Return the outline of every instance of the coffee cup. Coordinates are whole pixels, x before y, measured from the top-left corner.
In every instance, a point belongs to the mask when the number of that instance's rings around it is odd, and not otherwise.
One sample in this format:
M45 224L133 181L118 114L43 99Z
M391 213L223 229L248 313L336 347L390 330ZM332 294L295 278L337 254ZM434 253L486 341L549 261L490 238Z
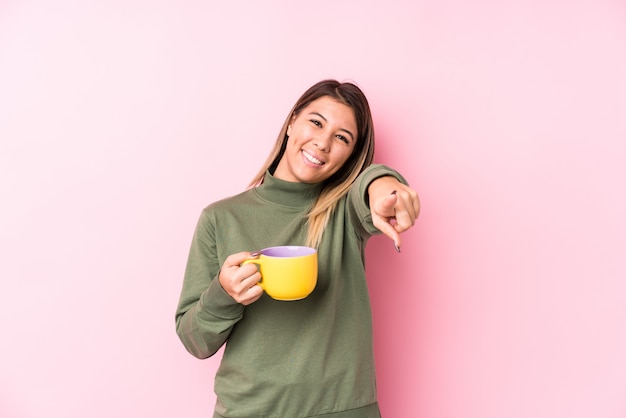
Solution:
M263 249L258 258L246 260L241 264L256 264L262 277L259 284L268 295L274 299L284 301L304 299L313 291L317 283L318 265L318 256L316 248L301 246L277 246Z

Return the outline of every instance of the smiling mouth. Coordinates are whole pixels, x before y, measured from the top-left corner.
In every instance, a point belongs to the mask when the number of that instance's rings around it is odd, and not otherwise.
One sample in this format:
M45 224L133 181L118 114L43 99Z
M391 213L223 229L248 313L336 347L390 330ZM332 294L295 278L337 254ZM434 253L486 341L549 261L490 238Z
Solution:
M305 158L312 163L320 166L325 164L324 162L316 158L303 149L302 152Z

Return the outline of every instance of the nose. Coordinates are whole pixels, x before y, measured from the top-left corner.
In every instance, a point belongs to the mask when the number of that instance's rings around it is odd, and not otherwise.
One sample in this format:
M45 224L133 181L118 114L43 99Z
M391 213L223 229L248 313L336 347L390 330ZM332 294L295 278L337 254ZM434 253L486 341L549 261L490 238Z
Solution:
M315 147L319 150L323 152L328 152L330 151L330 147L331 141L330 135L322 134L321 134L314 139L313 143Z

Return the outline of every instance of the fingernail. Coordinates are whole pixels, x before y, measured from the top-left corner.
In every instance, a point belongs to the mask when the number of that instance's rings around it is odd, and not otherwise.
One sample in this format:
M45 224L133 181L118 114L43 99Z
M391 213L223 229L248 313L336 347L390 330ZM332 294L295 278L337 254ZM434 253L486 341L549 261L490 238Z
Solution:
M401 252L400 247L396 244L394 242L394 246L397 252L399 253Z
M256 251L254 252L253 252L249 255L252 257L257 257L262 254L262 251Z

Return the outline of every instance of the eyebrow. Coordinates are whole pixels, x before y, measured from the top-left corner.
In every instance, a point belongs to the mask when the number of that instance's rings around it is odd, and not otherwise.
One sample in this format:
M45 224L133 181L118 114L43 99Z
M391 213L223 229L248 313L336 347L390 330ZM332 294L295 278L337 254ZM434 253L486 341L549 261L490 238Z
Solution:
M343 131L350 135L352 140L354 140L354 134L350 131L347 129L343 128L339 128L339 130ZM326 118L321 114L317 112L310 112L310 114L319 116L322 119L326 122L328 122Z

